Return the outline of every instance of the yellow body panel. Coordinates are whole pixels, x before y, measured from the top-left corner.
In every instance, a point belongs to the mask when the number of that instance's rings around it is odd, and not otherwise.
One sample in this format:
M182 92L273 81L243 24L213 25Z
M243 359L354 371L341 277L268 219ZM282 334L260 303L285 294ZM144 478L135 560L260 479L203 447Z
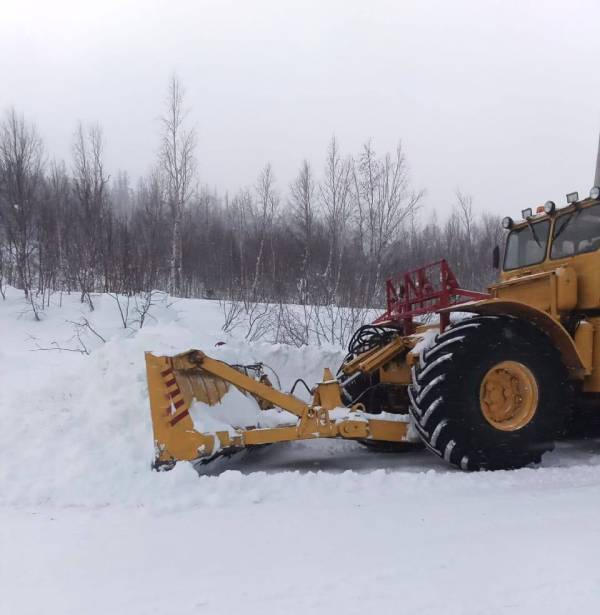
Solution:
M583 351L588 357L591 353L591 374L583 382L583 392L600 392L600 317L588 317L587 322L592 326L591 347L591 351L589 348L590 341L588 337L583 343L587 346ZM578 337L576 332L576 341ZM586 333L589 337L589 332Z
M558 270L562 268L569 269L571 273L576 279L576 301L570 309L580 309L584 310L600 308L600 252L592 252L575 255L567 258L555 259L548 258L543 262L533 267L527 267L517 271L504 272L500 275L502 283L523 279L527 276Z
M562 313L572 311L577 305L577 276L573 268L567 267L559 267L548 271L529 274L493 285L489 288L490 294L495 298L512 300L527 304L540 310L549 312L555 317Z

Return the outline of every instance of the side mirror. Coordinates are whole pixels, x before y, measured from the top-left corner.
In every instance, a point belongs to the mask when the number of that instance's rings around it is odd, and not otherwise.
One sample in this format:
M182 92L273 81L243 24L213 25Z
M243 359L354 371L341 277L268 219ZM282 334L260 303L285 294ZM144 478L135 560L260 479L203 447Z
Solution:
M500 265L500 249L498 245L497 245L493 248L492 259L492 265L495 270L499 269Z

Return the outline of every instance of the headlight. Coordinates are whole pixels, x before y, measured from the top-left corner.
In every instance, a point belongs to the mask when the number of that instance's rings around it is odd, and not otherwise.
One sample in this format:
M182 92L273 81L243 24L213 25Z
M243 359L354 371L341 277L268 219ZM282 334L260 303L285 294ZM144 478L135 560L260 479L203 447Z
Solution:
M509 229L513 226L513 222L512 218L507 216L508 217L503 218L502 223L502 227L505 229Z
M546 214L551 214L555 211L556 207L555 203L552 201L547 201L544 205L543 209Z
M521 215L522 213L522 218L526 220L534 215L533 214L532 208L528 208L523 210L522 209Z
M593 199L598 199L600 196L600 188L599 186L595 186L591 188L589 197Z
M568 193L566 196L567 202L568 204L577 203L579 200L578 192L571 192L573 193Z

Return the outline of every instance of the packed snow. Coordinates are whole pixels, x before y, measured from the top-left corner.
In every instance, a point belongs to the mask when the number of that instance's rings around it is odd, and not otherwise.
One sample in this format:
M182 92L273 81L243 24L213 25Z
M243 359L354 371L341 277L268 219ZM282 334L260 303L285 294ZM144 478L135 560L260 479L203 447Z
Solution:
M145 379L144 350L170 354L197 347L224 361L243 363L262 361L276 370L286 391L298 376L311 383L321 379L324 366L336 369L346 352L340 347L293 347L245 341L241 329L228 336L221 331L222 315L218 302L160 297L142 329L135 323L124 329L114 297L95 296L93 312L74 295L55 295L37 323L19 291L8 287L6 300L0 302L0 444L3 455L0 470L0 614L77 614L222 613L238 609L248 613L427 613L464 614L596 612L600 607L600 532L596 521L600 500L600 440L562 442L539 466L511 472L462 474L421 449L401 454L375 453L349 441L318 441L275 445L214 462L197 470L182 462L172 472L152 473L153 442ZM248 399L236 392L228 401L245 421ZM231 409L220 408L227 416L212 415L213 425L225 425Z

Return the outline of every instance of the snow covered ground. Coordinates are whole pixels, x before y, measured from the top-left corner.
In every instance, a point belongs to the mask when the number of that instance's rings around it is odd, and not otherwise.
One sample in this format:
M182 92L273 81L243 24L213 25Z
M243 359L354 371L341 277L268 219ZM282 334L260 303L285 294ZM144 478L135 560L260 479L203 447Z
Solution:
M225 360L240 362L264 361L276 369L286 390L298 375L310 382L318 379L324 366L336 367L345 353L339 348L295 348L243 341L220 332L221 313L217 302L185 300L157 305L143 330L123 330L115 301L109 296L96 297L92 313L73 296L55 296L41 323L35 323L18 291L8 288L8 299L0 302L0 448L0 614L76 614L225 613L238 609L248 613L440 613L450 614L541 613L591 613L600 610L600 440L562 442L540 467L511 472L461 474L422 450L398 455L373 453L352 442L325 441L272 446L206 467L205 475L199 477L189 464L179 464L172 472L156 474L148 470L153 453L143 359L144 350L175 352L197 346ZM106 343L85 327L75 327L85 318ZM81 348L77 330L90 355L64 350Z

